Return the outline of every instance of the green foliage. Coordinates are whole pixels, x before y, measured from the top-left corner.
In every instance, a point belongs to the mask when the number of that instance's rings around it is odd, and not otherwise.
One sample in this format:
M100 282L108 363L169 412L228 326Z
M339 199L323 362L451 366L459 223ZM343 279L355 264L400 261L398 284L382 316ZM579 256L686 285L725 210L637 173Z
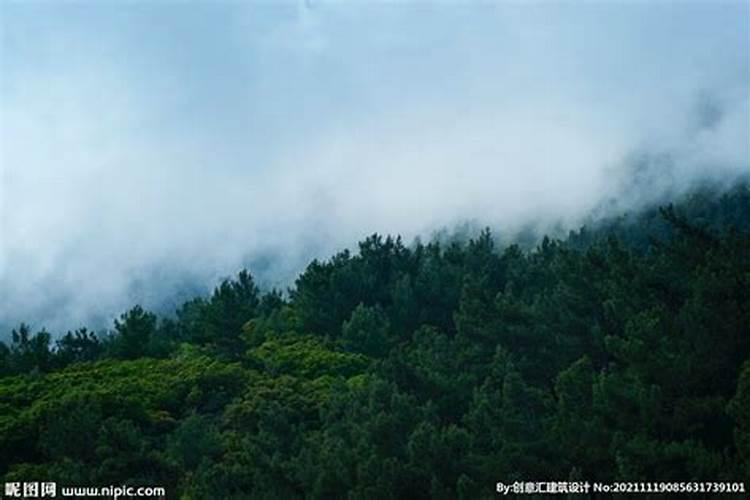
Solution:
M670 207L607 221L570 234L565 241L544 238L526 250L516 245L499 248L488 229L472 240L403 245L400 239L373 235L360 244L358 253L341 252L329 260L311 262L287 297L276 290L261 295L249 272L222 282L211 295L186 302L173 318L159 318L137 306L123 314L104 336L82 328L57 338L23 324L11 333L11 343L0 347L0 480L55 480L62 484L161 484L173 498L349 498L496 498L495 481L578 478L593 481L737 481L750 477L750 192L744 184L726 193L699 192Z
M113 356L122 359L135 359L146 354L146 348L155 332L157 323L157 317L152 313L145 311L138 305L129 311L121 315L120 319L114 322L116 335L112 337L109 349Z
M44 329L32 335L29 325L22 323L18 329L12 330L11 335L12 342L9 348L5 352L6 364L6 371L13 373L39 371L47 371L52 368L53 362L52 354L49 350L51 338L50 334Z
M95 360L101 356L103 349L102 343L95 333L88 330L84 327L73 332L68 332L56 341L56 363L62 367L69 365L69 364Z
M243 269L238 275L236 280L224 280L213 292L208 300L199 298L186 303L178 312L182 337L189 342L209 347L219 356L230 359L237 359L244 352L244 343L242 339L243 325L257 314L261 303L258 289L250 273ZM273 302L273 298L265 298L264 307L268 307L269 301Z
M313 336L301 336L289 334L268 340L259 346L248 351L247 357L253 365L258 367L267 372L275 375L288 374L306 379L314 379L326 375L347 377L361 372L369 365L369 360L363 355L333 350L327 342Z
M342 332L342 341L347 350L364 354L375 357L385 357L393 343L390 333L389 320L380 307L367 307L361 304L353 312L351 318L343 323Z

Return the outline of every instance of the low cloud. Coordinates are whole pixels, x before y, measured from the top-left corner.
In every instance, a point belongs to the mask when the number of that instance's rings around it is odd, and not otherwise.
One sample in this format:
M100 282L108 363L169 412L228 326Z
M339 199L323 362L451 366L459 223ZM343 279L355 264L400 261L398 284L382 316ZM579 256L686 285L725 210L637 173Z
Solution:
M324 257L374 232L403 234L407 241L470 220L511 233L530 224L573 227L596 209L623 210L657 201L706 180L727 182L750 171L750 57L748 43L750 16L747 4L550 4L536 7L440 4L407 6L313 2L249 7L243 4L154 2L150 4L3 5L0 215L0 325L24 320L56 330L103 323L134 303L166 309L191 295L208 291L218 279L248 265L267 286L287 286L311 257Z

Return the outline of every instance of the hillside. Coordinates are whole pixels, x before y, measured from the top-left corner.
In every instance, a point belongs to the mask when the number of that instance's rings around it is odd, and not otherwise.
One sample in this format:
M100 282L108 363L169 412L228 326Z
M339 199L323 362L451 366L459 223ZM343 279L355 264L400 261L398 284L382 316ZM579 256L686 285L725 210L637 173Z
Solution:
M44 480L70 485L140 484L166 486L169 498L495 498L495 482L543 480L632 481L740 481L750 476L750 187L742 183L727 192L699 191L659 208L591 223L562 240L546 238L530 251L515 245L499 248L488 230L468 242L404 245L399 238L373 236L361 242L356 252L344 250L326 261L312 261L288 294L259 291L249 271L222 283L209 297L198 297L181 305L175 319L159 317L137 306L124 313L106 336L82 329L59 336L18 326L9 345L0 344L0 482Z

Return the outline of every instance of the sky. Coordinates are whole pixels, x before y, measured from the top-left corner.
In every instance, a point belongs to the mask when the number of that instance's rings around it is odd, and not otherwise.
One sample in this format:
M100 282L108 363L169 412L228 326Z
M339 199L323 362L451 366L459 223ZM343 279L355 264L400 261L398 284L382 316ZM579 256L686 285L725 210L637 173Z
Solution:
M682 2L608 1L588 2L328 1L274 2L152 1L45 2L0 0L0 327L24 321L56 331L106 322L135 303L157 308L207 290L247 265L266 286L286 287L312 257L325 257L375 232L402 235L408 241L471 221L510 234L527 225L574 227L600 206L628 210L708 180L727 182L750 172L750 3L743 1Z

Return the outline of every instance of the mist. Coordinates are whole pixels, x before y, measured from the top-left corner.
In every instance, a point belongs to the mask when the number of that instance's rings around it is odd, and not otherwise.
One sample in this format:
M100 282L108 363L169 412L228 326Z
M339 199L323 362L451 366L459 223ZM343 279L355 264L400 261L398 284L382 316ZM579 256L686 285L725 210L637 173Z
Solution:
M288 287L311 258L327 256L374 232L402 235L406 241L473 220L509 235L528 225L574 227L593 213L633 209L684 192L704 181L727 184L750 172L750 7L746 2L666 3L421 3L319 2L296 3L171 2L3 3L0 9L0 325L23 321L58 332L85 324L103 324L135 303L162 308L211 289L219 279L247 266L265 286Z

